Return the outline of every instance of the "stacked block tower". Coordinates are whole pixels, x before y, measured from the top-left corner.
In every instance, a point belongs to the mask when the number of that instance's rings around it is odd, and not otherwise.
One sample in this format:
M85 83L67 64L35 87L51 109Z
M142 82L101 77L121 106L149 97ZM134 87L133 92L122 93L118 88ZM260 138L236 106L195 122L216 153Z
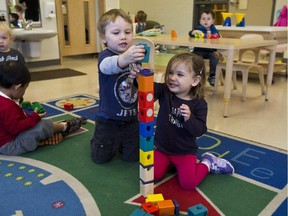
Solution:
M148 69L142 69L138 77L138 91L139 113L140 140L139 159L140 165L140 194L145 197L149 194L154 194L154 77L152 72Z

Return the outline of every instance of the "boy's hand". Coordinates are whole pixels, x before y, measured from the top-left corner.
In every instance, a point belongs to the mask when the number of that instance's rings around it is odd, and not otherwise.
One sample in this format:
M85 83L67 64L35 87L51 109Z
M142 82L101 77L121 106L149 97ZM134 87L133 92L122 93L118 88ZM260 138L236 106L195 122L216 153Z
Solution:
M35 114L36 112L42 119L46 114L46 112L42 113L38 113L38 108L37 106L34 110Z
M190 119L191 111L189 107L190 106L185 105L187 104L182 104L180 107L180 109L181 113L184 118L184 121L188 121L186 120Z
M132 45L131 47L127 49L124 53L120 54L118 60L118 66L121 68L123 68L132 63L134 63L143 59L144 59L145 55L145 49L143 45Z
M138 75L142 68L143 67L139 64L131 63L129 67L130 73L129 77L133 79L138 77Z

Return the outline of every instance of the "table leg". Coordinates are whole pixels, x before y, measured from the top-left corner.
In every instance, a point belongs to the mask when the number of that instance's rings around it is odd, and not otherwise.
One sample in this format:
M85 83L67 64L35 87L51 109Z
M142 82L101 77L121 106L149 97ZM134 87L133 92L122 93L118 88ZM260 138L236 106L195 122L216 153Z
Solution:
M223 115L225 118L228 117L228 108L230 100L231 94L231 86L232 78L233 70L232 72L233 66L234 50L230 49L232 50L228 50L227 54L226 67L225 79L224 86L224 113Z
M270 51L269 60L269 64L267 73L266 88L265 101L268 101L268 88L271 86L273 78L274 67L276 51L276 46L274 46Z

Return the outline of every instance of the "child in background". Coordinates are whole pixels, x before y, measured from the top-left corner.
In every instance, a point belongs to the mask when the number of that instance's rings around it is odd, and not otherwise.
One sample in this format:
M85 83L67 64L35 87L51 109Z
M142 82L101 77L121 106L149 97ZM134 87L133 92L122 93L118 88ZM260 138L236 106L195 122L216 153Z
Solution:
M31 79L31 76L26 65L16 61L16 62L8 61L0 63L0 143L0 154L11 155L18 155L35 150L39 145L56 144L62 141L63 137L73 132L77 131L86 120L85 118L74 118L66 122L57 122L53 123L51 119L40 119L46 114L38 114L36 109L31 115L24 112L14 100L23 97Z
M135 18L136 18L137 25L136 26L136 33L139 33L144 31L146 27L147 14L143 11L142 10L138 11Z
M18 61L22 64L26 65L25 59L24 58L22 54L18 51L10 47L13 41L13 36L11 31L9 27L3 23L0 23L0 62L11 61Z
M18 25L19 17L17 13L11 13L9 14L10 18L10 22L11 28L20 28L19 23Z
M119 152L123 161L137 161L139 158L139 136L138 113L137 102L138 104L138 92L133 80L130 76L130 70L129 66L143 59L145 55L145 51L144 46L140 46L132 45L133 34L132 25L132 21L129 15L122 10L116 9L112 9L101 16L97 27L102 41L107 48L100 53L98 57L99 89L100 102L99 103L99 112L97 112L95 120L95 129L93 137L91 141L91 154L92 160L96 163L103 163L109 161Z
M189 32L189 36L192 37L197 33L204 33L204 37L206 37L208 32L210 31L210 34L218 34L218 37L220 37L219 33L214 24L215 18L215 13L211 10L207 10L203 11L200 15L200 19L199 21L200 25L196 27L196 29ZM210 73L208 79L209 84L212 86L216 85L215 84L215 77L216 67L219 61L219 54L215 51L218 51L216 49L200 48L195 47L193 51L193 53L194 53L201 56L205 59L209 59L210 61Z
M225 159L218 158L209 153L205 153L202 158L200 163L197 163L197 155L198 147L196 142L196 138L201 136L207 132L206 120L207 116L207 103L204 99L204 89L205 77L204 62L203 58L192 53L181 53L172 57L167 66L165 77L165 83L155 83L154 90L155 100L159 100L160 109L158 113L154 144L156 148L154 152L154 177L155 181L163 179L171 165L177 169L178 177L181 187L186 190L191 190L201 183L208 173L227 174L232 174L234 170L233 166Z

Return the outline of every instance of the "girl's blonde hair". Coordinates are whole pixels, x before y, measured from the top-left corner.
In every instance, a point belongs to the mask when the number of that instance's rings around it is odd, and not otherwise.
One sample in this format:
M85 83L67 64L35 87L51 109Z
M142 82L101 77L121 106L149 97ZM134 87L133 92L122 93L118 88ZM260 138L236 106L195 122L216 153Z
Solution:
M187 71L191 72L193 76L193 77L200 76L201 80L197 86L191 88L189 93L192 98L204 98L204 87L206 79L205 70L205 65L204 60L202 57L192 53L179 53L172 57L169 62L166 69L165 78L165 83L168 84L169 77L169 73L171 70L173 64L185 64Z
M8 34L12 39L13 37L13 35L11 30L6 24L2 23L0 23L0 30L2 30Z
M120 9L112 9L102 15L99 20L98 23L97 28L101 37L103 38L105 35L105 30L107 25L111 22L115 22L115 21L119 16L123 18L127 23L131 24L131 29L133 23L131 17L124 11Z

